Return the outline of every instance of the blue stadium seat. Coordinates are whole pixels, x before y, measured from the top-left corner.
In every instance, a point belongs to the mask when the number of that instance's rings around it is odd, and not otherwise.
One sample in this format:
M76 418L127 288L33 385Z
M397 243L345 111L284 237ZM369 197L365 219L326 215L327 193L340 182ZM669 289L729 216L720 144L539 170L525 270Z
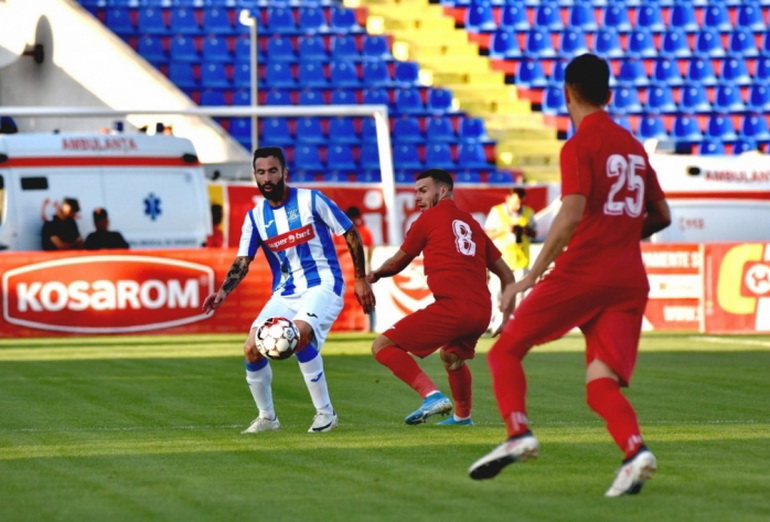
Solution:
M390 101L388 93L385 89L378 87L371 87L363 90L362 101L365 104L390 106ZM371 121L367 117L363 122Z
M428 142L433 142L437 141L452 142L457 141L457 136L455 132L450 119L442 116L432 116L426 119L425 134Z
M201 85L205 88L223 88L225 89L233 87L231 80L228 76L226 66L221 62L202 62L200 68L200 75Z
M362 80L364 84L370 87L383 87L392 85L393 83L387 63L383 61L365 61L362 66Z
M397 115L398 114L420 114L425 112L425 107L420 92L417 88L409 87L396 89L394 102Z
M661 55L679 58L687 57L691 56L692 52L688 44L687 35L683 29L678 27L671 27L664 33L660 51L659 51Z
M236 34L238 31L235 24L235 20L231 18L227 9L220 5L210 5L202 10L202 32L205 34L216 34L226 36Z
M563 25L559 8L556 2L540 1L535 8L535 18L534 25L537 27L541 27L550 30L559 30L563 29Z
M419 66L416 62L410 61L406 61L404 62L396 62L394 70L394 80L397 85L404 87L415 86L419 84Z
M330 29L327 23L323 8L319 6L313 6L307 5L299 8L298 21L298 28L300 32L307 33L327 33Z
M168 77L176 86L182 89L194 89L200 85L195 76L192 64L187 62L170 62L168 70Z
M655 45L652 32L645 28L641 28L637 27L630 32L628 38L628 49L627 54L631 56L649 58L658 56L659 52Z
M389 46L387 38L382 35L367 35L362 35L361 52L363 59L368 60L389 60L393 59Z
M599 28L595 35L594 44L595 53L606 58L615 58L624 56L625 52L621 44L619 33L616 29L604 26Z
M466 30L474 32L487 31L493 31L497 26L493 16L492 7L489 2L481 2L472 4L466 8L464 22Z
M595 31L598 27L594 14L593 7L590 2L574 2L569 8L569 21L568 26L582 31Z
M458 170L454 176L454 183L464 183L473 184L481 182L481 177L480 173L476 170ZM486 168L491 168L488 164ZM459 168L464 168L460 166Z
M354 93L355 89L338 88L331 92L330 100L330 104L339 105L357 105L357 100L356 96Z
M161 10L157 8L148 7L138 10L136 31L141 34L165 35L169 32Z
M157 65L168 63L169 55L164 48L161 37L148 35L144 35L137 40L137 50L140 55L152 64Z
M704 137L699 127L697 119L693 115L687 114L680 114L675 117L673 125L672 137L678 140L688 142L698 142Z
M248 150L252 150L251 135L251 119L247 117L240 117L236 118L231 118L229 126L229 132L242 146Z
M564 73L567 63L566 59L561 59L559 60L555 60L549 78L551 83L561 86L564 81Z
M655 31L663 31L665 27L660 6L653 2L640 6L637 12L637 19L636 26L643 27Z
M459 140L487 141L489 138L485 130L484 119L480 117L465 116L460 119L458 133Z
M705 137L725 142L730 142L735 140L739 137L735 131L732 119L730 117L723 114L713 114L709 118L706 128Z
M297 80L300 85L307 88L312 88L319 87L321 88L329 86L329 82L324 70L323 65L316 61L302 60L299 64L297 72Z
M297 32L296 20L291 9L287 7L268 7L266 11L266 24L263 30L259 32L270 34L274 33L289 34L293 34Z
M671 12L670 25L676 28L680 28L686 31L693 31L698 30L699 26L696 19L695 9L691 2L678 2L673 5Z
M361 85L361 81L358 74L355 64L350 61L344 60L336 60L331 62L330 67L329 77L330 84L334 87L357 87Z
M466 168L489 169L493 167L486 158L486 154L483 144L477 142L467 141L465 142L461 142L458 147L458 154L457 163L459 168Z
M452 158L451 150L449 144L438 142L431 142L426 144L425 149L425 164L430 168L438 168L450 170L455 168L456 164Z
M316 172L322 171L326 168L321 161L318 146L314 144L299 144L294 149L294 168L301 171Z
M525 6L523 4L513 3L508 3L502 7L500 27L516 30L526 30L530 28Z
M118 35L127 36L133 36L137 31L135 24L128 9L116 8L111 8L106 10L105 17L105 25Z
M348 34L340 34L338 35L333 35L330 39L330 53L332 60L341 61L341 60L356 61L361 59L361 55L358 49L355 36Z
M713 28L704 27L696 34L693 52L694 55L702 57L720 57L725 55L725 51L722 43L720 34L718 30Z
M237 106L248 106L252 105L251 100L251 95L249 90L243 89L237 89L233 94L232 105Z
M272 89L267 92L265 99L265 104L273 106L276 105L292 105L292 102L290 94L288 90L280 89Z
M300 60L311 61L328 61L329 56L323 36L311 34L306 34L298 37L298 53Z
M379 171L379 155L377 143L371 142L369 143L364 143L361 147L359 157L359 162L362 169L368 170Z
M616 2L605 7L604 11L603 26L613 28L619 31L629 31L633 28L628 15L628 10L624 4Z
M709 59L695 58L690 61L687 77L689 81L688 83L695 83L708 86L715 85L719 82L711 60Z
M770 81L770 55L766 55L759 58L756 64L756 68L754 76L756 82L764 83Z
M770 27L762 33L761 41L759 46L760 56L766 57L770 57Z
M668 138L668 133L667 133L662 119L655 115L647 115L640 118L639 128L637 133L640 138L647 139L664 139Z
M622 61L617 79L617 84L625 86L630 86L643 87L649 85L649 79L647 75L642 61L633 58L629 58Z
M757 82L751 85L749 89L747 106L748 110L759 112L770 112L770 84Z
M226 105L225 96L223 91L218 89L207 89L201 92L200 103L198 103L202 106L222 106Z
M271 61L282 61L293 62L297 60L297 56L291 38L279 35L275 35L267 40L267 54L270 58Z
M752 31L748 29L740 27L736 27L731 34L730 32L728 47L728 52L731 54L737 54L746 57L756 57L759 53L758 48Z
M359 168L354 159L352 149L350 145L337 143L329 146L327 153L327 167L331 170L345 171L348 170L355 170Z
M192 9L181 7L170 10L169 23L169 32L172 34L177 34L198 35L203 33L194 12Z
M550 58L556 56L556 51L554 48L550 32L546 29L534 27L528 31L525 41L523 51L529 58Z
M613 117L615 123L632 133L632 125L629 116L620 114Z
M738 6L737 17L737 21L736 26L746 28L753 30L766 30L767 26L764 21L761 9L758 3L749 1L744 1Z
M338 5L332 5L330 11L330 29L332 32L346 34L360 33L364 30L358 23L356 16L356 11L353 9Z
M753 79L748 69L746 61L741 56L733 56L726 58L723 62L723 67L721 73L721 80L725 82L729 82L736 85L749 85L753 83Z
M487 178L487 182L491 184L497 184L512 185L514 182L514 178L511 172L505 171L493 171L495 172L490 172Z
M329 121L328 136L329 142L336 143L359 144L360 140L355 130L354 119L353 117L341 116L331 117Z
M303 143L322 143L326 141L326 137L322 130L321 121L320 117L306 116L297 118L295 126L295 137L298 142Z
M712 107L707 95L705 88L702 84L696 83L690 83L683 88L681 101L680 102L680 109L685 112L692 113L707 113L711 111Z
M452 112L453 98L451 90L437 87L429 88L426 104L426 107L429 112L436 114L443 114Z
M318 90L312 89L304 89L299 93L298 100L298 105L324 105L325 101L323 96Z
M422 161L420 161L416 144L410 143L398 143L393 146L393 158L394 168L399 170L412 169L422 170L424 165Z
M740 154L748 152L753 152L758 150L758 145L756 140L749 138L738 138L733 145L733 154Z
M610 108L612 113L622 115L631 114L635 114L643 112L643 107L640 101L637 89L634 87L624 87L620 87L615 89L610 102Z
M181 35L177 35L170 39L169 48L169 57L172 62L200 62L201 56L196 46L196 42L192 37Z
M264 79L267 87L296 87L296 81L292 73L291 66L287 63L276 61L268 63L265 67L265 75Z
M541 60L537 59L526 58L520 61L518 67L518 71L516 77L516 84L522 87L545 87L548 82Z
M750 138L759 141L766 141L770 140L770 129L765 115L758 113L744 115L741 125L741 136L745 138Z
M681 86L684 82L676 60L663 57L656 59L653 69L652 81L655 82L665 83L672 86Z
M513 30L506 28L499 28L491 34L489 48L489 55L491 59L519 58L523 55L519 47L518 39L516 34Z
M206 61L211 61L232 62L233 56L229 48L226 38L213 35L209 35L204 37L202 45L202 59Z
M675 101L672 90L666 83L658 83L650 86L647 90L648 97L646 105L647 112L653 114L672 114L677 113L679 109Z
M732 29L732 24L730 20L726 4L721 2L711 2L705 7L704 22L704 27L711 28L721 31L727 31Z
M259 119L260 132L259 137L259 141L261 145L269 145L282 146L294 144L294 137L290 131L290 128L287 117L265 117Z
M545 90L543 97L542 108L542 113L550 115L566 115L567 111L566 102L563 89L561 86L555 85L549 85Z
M713 139L704 139L698 146L698 154L706 156L711 155L723 155L726 153L724 144L722 141Z
M563 56L574 57L589 52L589 49L586 40L585 31L577 29L567 28L561 32L560 54Z

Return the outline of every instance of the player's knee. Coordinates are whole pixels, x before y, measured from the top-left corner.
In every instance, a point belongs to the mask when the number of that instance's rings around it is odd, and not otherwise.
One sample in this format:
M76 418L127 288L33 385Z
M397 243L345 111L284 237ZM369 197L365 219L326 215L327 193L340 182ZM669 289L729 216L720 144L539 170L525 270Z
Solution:
M447 371L455 371L462 367L464 360L454 353L441 350L440 353L440 357L444 366Z
M262 357L259 353L253 340L254 339L249 338L243 345L243 351L245 359L249 363L253 363L261 359Z

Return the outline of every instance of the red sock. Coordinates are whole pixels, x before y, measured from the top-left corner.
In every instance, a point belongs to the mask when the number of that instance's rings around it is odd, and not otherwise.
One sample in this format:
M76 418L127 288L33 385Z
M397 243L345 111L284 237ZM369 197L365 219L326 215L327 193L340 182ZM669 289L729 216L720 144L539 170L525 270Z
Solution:
M527 383L522 363L519 357L512 353L508 345L509 340L506 335L502 335L489 352L487 360L492 375L494 391L501 415L506 425L508 437L519 435L529 430L528 422L526 414L526 399Z
M632 406L622 393L618 382L610 378L600 378L587 383L587 404L604 419L608 430L617 445L627 458L633 456L643 444L636 414Z
M450 387L455 404L455 416L462 418L470 417L471 413L472 399L472 376L467 364L462 364L457 370L447 370L448 379Z
M406 352L394 346L388 346L378 351L375 357L378 362L391 370L393 374L419 393L423 398L432 392L437 390L437 388L429 376L422 371L415 360Z

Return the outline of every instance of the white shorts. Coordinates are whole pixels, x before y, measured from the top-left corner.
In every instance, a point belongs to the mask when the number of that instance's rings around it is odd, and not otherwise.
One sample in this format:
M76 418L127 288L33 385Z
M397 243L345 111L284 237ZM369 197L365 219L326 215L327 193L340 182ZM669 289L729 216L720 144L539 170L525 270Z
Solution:
M311 325L315 338L313 345L320 350L323 345L334 322L343 308L343 298L334 293L331 289L322 286L310 287L302 295L292 296L273 295L263 308L251 326L252 330L262 325L265 320L272 317L284 317L291 320L301 320Z

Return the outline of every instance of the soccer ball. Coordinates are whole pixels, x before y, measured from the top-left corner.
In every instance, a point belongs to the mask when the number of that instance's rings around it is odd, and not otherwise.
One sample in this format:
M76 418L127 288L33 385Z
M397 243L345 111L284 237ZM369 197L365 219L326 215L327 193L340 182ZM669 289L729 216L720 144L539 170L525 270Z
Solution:
M291 320L281 317L274 317L266 320L258 329L256 335L256 346L259 352L264 356L270 359L277 360L285 359L291 356L294 352L299 342L300 334L296 326Z

